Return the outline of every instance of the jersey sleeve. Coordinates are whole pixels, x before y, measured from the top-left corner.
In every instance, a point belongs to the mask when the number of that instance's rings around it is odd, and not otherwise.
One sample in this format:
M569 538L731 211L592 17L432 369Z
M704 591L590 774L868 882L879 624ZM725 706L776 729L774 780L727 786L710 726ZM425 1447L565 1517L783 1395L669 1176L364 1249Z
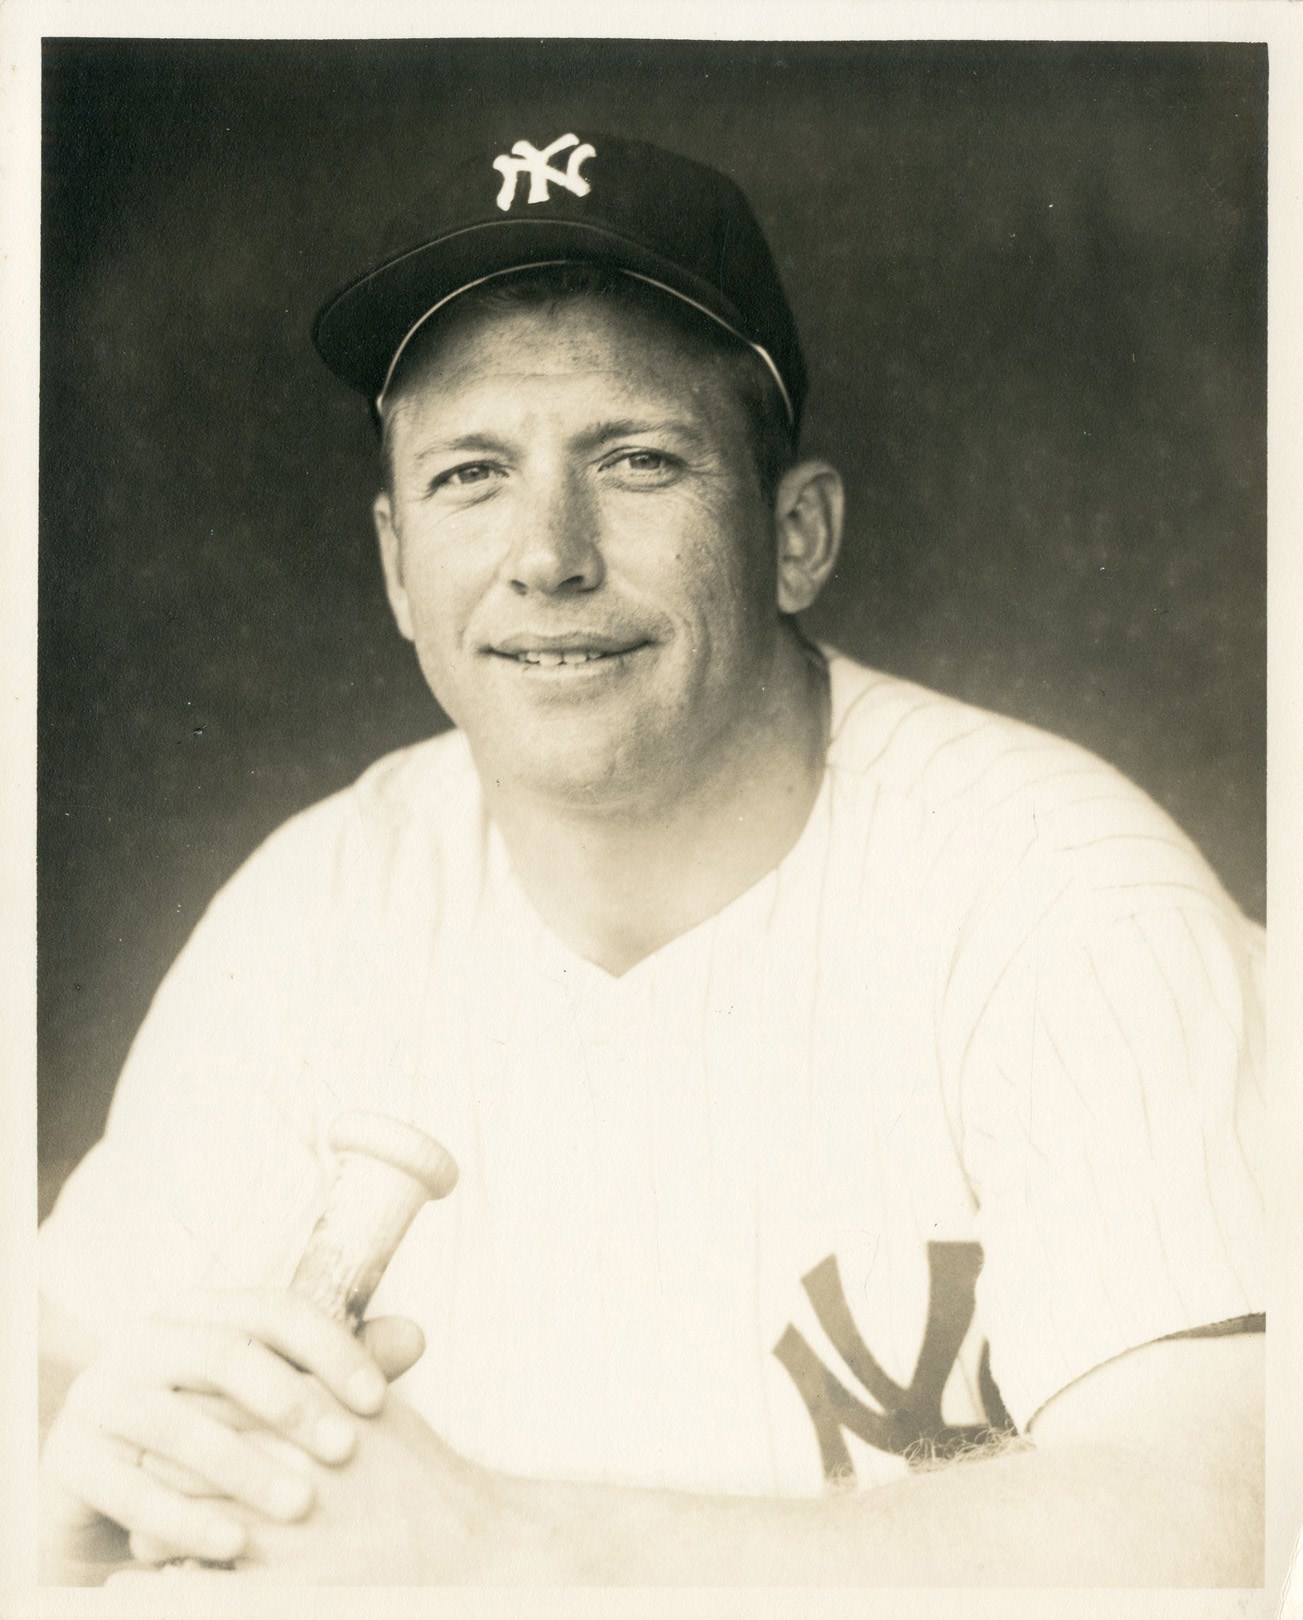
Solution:
M1099 779L1076 784L1078 802L1040 803L1030 839L999 889L975 908L968 949L952 968L943 1042L957 1142L973 1195L985 1259L977 1287L977 1310L991 1348L991 1368L1006 1405L1022 1430L1053 1395L1096 1366L1153 1340L1255 1316L1264 1309L1263 935L1227 898L1195 849L1149 800L1101 766Z
M39 1236L41 1291L91 1331L103 1334L125 1319L150 1312L179 1287L259 1284L280 1274L310 1225L321 1178L309 1036L316 982L321 972L322 851L312 823L301 820L273 835L216 897L164 980L130 1051L113 1100L104 1137L71 1174Z

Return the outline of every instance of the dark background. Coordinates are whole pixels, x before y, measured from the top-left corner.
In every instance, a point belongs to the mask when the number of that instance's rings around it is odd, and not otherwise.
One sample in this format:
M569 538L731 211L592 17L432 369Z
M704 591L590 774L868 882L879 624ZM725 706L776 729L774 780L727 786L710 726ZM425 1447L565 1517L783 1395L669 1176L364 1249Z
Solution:
M1119 765L1172 811L1252 915L1264 913L1265 669L1266 49L1257 46L837 45L544 42L206 43L57 40L46 44L41 412L39 1006L42 1208L101 1127L117 1071L156 984L220 881L286 815L348 782L374 757L443 724L387 614L369 525L375 454L364 406L337 386L309 348L309 319L324 295L366 263L382 225L462 141L546 141L576 125L645 137L719 164L743 183L768 231L804 335L812 376L806 443L847 473L850 535L839 576L809 627L866 661L1071 736Z

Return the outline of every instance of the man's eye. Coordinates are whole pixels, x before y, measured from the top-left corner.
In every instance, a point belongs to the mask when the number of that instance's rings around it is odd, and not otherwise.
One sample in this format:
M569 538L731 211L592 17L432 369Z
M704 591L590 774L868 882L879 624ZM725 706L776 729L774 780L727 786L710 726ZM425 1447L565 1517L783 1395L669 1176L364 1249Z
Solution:
M492 479L497 470L491 463L467 463L449 469L437 475L432 481L430 487L432 491L442 488L463 489L485 483Z
M642 482L661 482L673 477L679 470L680 464L676 458L666 453L649 449L626 450L611 458L609 465L617 472Z

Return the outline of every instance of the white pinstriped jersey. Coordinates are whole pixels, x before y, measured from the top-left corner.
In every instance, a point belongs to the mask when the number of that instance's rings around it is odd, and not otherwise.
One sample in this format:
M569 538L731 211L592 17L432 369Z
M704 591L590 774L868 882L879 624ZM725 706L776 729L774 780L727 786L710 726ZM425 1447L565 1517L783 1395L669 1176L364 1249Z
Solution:
M43 1287L70 1312L101 1328L179 1285L286 1277L322 1197L322 1125L343 1107L380 1107L411 1119L446 1143L462 1169L456 1192L420 1214L374 1301L422 1322L429 1347L404 1389L439 1431L468 1457L525 1474L756 1492L809 1492L850 1468L866 1483L895 1477L919 1443L944 1450L1012 1420L1023 1427L1046 1400L1090 1368L1151 1339L1262 1311L1262 944L1182 833L1118 772L1063 741L831 656L833 728L825 780L805 830L780 866L720 912L616 979L576 956L544 926L517 886L459 734L401 751L276 833L217 898L158 994L122 1077L105 1138L72 1176L42 1234Z

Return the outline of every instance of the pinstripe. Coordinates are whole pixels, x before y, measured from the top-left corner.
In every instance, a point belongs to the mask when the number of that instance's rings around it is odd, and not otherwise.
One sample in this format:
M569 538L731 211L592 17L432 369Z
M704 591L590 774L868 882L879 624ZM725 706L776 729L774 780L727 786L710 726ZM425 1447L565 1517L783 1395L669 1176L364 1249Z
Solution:
M1028 1121L1023 1119L1019 1111L1015 1108L1010 1115L1030 1150L1036 1155L1047 1168L1053 1168L1053 1164L1034 1134ZM1019 1088L1009 1076L1003 1066L997 1062L991 1066L1016 1098L1021 1094ZM1029 1067L1027 1094L1030 1114L1031 1093L1034 1073L1034 1064Z
M1098 764L1083 764L1045 773L1030 780L1020 782L999 799L982 807L981 814L984 819L993 818L997 812L1006 808L1012 800L1025 793L1036 793L1047 783L1083 776L1096 776L1100 770ZM1046 753L1053 752L1047 748Z
M1238 1043L1241 1035L1240 1027L1223 1005L1217 993L1217 986L1208 967L1204 954L1203 947L1192 928L1188 914L1182 910L1175 913L1188 936L1193 950L1208 988L1208 1000L1225 1022L1234 1040Z
M1209 999L1226 1022L1237 1048L1244 1045L1247 1037L1250 1041L1262 1025L1261 1008L1251 975L1247 986L1241 978L1241 992L1245 1002L1251 1002L1251 1006L1244 1006L1242 1020L1238 1023L1222 1004L1217 994L1217 987L1204 954L1205 948L1195 932L1188 913L1180 912L1180 919L1189 937L1208 986ZM1243 1064L1260 1104L1266 1107L1266 1098L1259 1064L1251 1060Z
M993 721L983 720L969 729L945 739L939 743L916 770L914 776L914 784L921 784L932 770L940 756L950 749L991 728Z
M858 768L866 772L871 771L873 767L883 761L888 752L897 741L899 735L906 725L921 714L945 707L945 699L920 699L898 717L879 746L877 752L861 763Z
M991 756L968 782L946 797L936 800L940 808L949 808L962 799L975 793L979 785L994 771L1016 756L1025 754L1057 756L1058 751L1042 740L1007 745Z
M1093 1123L1097 1123L1097 1117L1093 1107L1078 1083L1077 1079L1064 1057L1048 1021L1042 1017L1038 1020L1061 1072L1086 1113Z
M945 988L942 992L942 1001L948 1000L951 984L955 978L955 969L963 959L969 936L1003 899L1001 892L982 888L975 894L955 934L955 948L950 958L950 969L946 973ZM1033 828L1003 878L1008 884L1020 871L1039 840ZM932 879L941 867L946 855L944 851L939 853L927 872L924 883L932 883ZM953 838L960 835L956 832Z
M1036 1015L1041 1003L1041 972L1042 954L1039 937L1034 952L1030 1049L1028 1057L1027 1084L1027 1116L1029 1132L1034 1123L1037 1079L1036 1045L1038 1025L1041 1021Z
M1188 1078L1192 1071L1188 1033L1177 992L1139 918L1132 918L1133 922L1151 955L1156 969L1165 986L1180 1028ZM1235 1144L1249 1180L1265 1210L1262 1191L1240 1135L1233 1099L1226 1112ZM1199 1114L1199 1126L1203 1142L1205 1179L1209 1180L1210 1199L1212 1194L1208 1159L1208 1143L1202 1113ZM1225 1233L1214 1200L1213 1209L1229 1265L1235 1271ZM1206 979L1211 983L1211 976L1196 945L1196 949Z
M823 921L825 915L831 862L829 850L825 850L819 873L819 887L815 911L816 924L815 931L816 946L814 955L813 974L808 997L809 1020L806 1044L806 1093L808 1105L812 1107L817 1083L815 1075L816 1036L823 983L823 951L819 947L823 939ZM834 811L833 795L829 795L827 808L830 822ZM814 814L820 814L822 804L816 806Z
M1026 1222L1020 1219L1019 1226L1028 1228L1041 1258L1043 1268L1042 1277L1051 1280L1061 1274L1061 1261L1056 1263L1046 1245L1046 1233L1043 1223L1036 1219ZM1072 1365L1072 1359L1064 1345L1060 1325L1051 1313L1046 1313L1044 1309L1046 1291L1043 1286L1036 1289L1042 1324L1047 1327L1053 1342L1054 1351L1063 1366L1068 1367ZM999 1146L1007 1148L1008 1142L1005 1136L995 1136L988 1132L981 1132ZM1019 1210L1020 1216L1024 1212L1025 1206ZM1031 1140L1024 1129L1024 1136ZM1026 1179L1024 1174L1024 1188L1026 1188Z
M1187 1087L1194 1093L1190 1056L1189 1036L1178 998L1171 981L1154 946L1139 917L1132 915L1128 920L1129 925L1140 938L1154 970L1162 982L1172 1006L1180 1036L1184 1060Z
M1060 853L1076 853L1110 844L1135 842L1156 843L1184 853L1188 847L1184 841L1156 834L1119 832L1106 834L1074 844L1062 844L1056 846Z
M1178 890L1194 894L1204 901L1209 910L1216 904L1216 899L1205 886L1177 879L1161 878L1157 880L1138 880L1100 885L1099 893L1123 892L1140 889L1157 894L1169 890Z
M1117 1331L1119 1342L1125 1342L1127 1336L1104 1274L1102 1258L1097 1249L1095 1257L1096 1272L1101 1295L1107 1305ZM1090 1188L1096 1209L1103 1215L1106 1211L1106 1206L1100 1196L1095 1176L1094 1164L1088 1151L1083 1148L1081 1159Z
M881 788L875 784L869 806L868 817L865 827L862 852L857 880L855 914L863 917L865 892L870 867L875 848L875 838L879 808L881 803Z
M1146 1093L1144 1068L1132 1045L1127 1031L1108 994L1089 947L1083 947L1090 973L1095 982L1100 998L1108 1010L1110 1017L1135 1070L1137 1081L1135 1093L1140 1105L1144 1125L1147 1150L1150 1160L1156 1162L1153 1134Z
M1021 956L1023 951L1071 887L1069 879L1043 907L1022 936L1014 950L1010 952L983 1002L981 1009L973 1020L958 1065L961 1074L967 1064L969 1053L991 1003L1010 971Z
M781 1492L782 1485L772 1404L769 1383L764 1374L770 1349L768 1333L763 1310L762 1234L760 1211L758 1202L752 1270L753 1311L755 1360L761 1401L764 1414L764 1435L769 1468L768 1489Z
M1245 1300L1249 1297L1232 1256L1212 1183L1207 1132L1201 1110L1195 1109L1195 1116L1200 1135L1203 1176L1210 1208L1228 1268ZM1185 1065L1186 1084L1195 1095L1188 1032L1178 997L1161 961L1139 919L1133 919L1133 925L1145 946L1156 971L1167 992L1180 1032ZM1256 1184L1236 1128L1233 1108L1229 1113L1232 1131L1251 1182Z
M859 716L861 709L865 708L871 699L882 695L884 691L890 691L890 683L877 677L870 679L859 693L839 716L830 731L828 749L830 756L835 752L835 746L853 717Z
M1160 1212L1157 1205L1151 1201L1149 1207L1165 1275L1170 1284L1185 1317L1187 1326L1201 1325L1192 1321L1189 1306L1185 1298L1176 1273L1169 1258L1163 1233Z
M1122 804L1133 810L1137 804L1134 792L1130 794L1115 792L1074 796L1065 805L1048 807L1046 813L1051 816L1064 811L1075 811L1085 807L1103 804ZM1181 848L1185 849L1189 846L1182 842Z

